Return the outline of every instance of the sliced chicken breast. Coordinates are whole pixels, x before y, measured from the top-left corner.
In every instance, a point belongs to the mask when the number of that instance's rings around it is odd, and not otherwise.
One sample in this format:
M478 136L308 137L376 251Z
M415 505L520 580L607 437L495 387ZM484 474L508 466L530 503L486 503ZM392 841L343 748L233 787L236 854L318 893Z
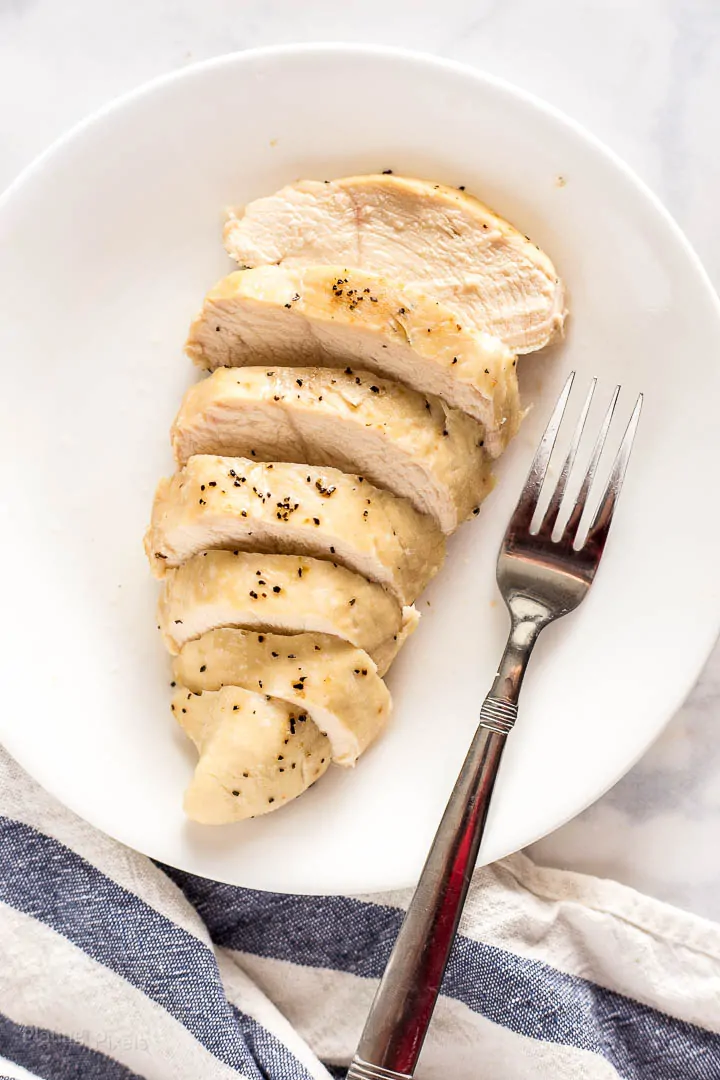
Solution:
M328 736L334 762L350 767L383 729L391 712L390 694L367 653L341 640L324 634L304 633L290 636L263 634L237 629L218 629L186 644L174 662L175 679L195 693L235 685L283 699L302 711L306 710L319 729Z
M457 313L459 322L493 334L515 352L530 352L544 346L562 326L565 314L562 284L550 259L531 241L473 197L461 191L426 181L388 175L346 177L330 182L307 180L296 183L231 213L225 228L226 249L243 267L327 264L358 268L389 275L432 296Z
M336 564L306 557L225 551L209 551L195 556L178 569L167 572L159 604L159 621L165 642L172 655L177 654L185 643L213 629L226 626L272 631L288 634L311 631L334 635L369 653L381 672L385 671L405 638L416 627L418 616L414 608L404 608L380 586Z
M482 427L469 417L446 406L440 399L421 395L398 384L363 371L348 372L335 369L252 367L216 370L210 377L188 389L171 432L176 459L181 466L194 454L242 456L265 461L291 461L332 467L367 478L374 484L409 500L418 512L429 514L447 534L474 512L492 486Z
M235 686L226 686L219 690L193 694L183 687L175 693L171 707L174 715L198 750L199 758L192 780L185 794L184 807L189 818L203 824L224 824L267 813L280 808L310 787L329 767L331 755L329 742L306 713L285 702Z
M160 577L202 550L218 548L305 555L333 561L387 587L403 604L412 603L443 563L445 544L443 535L430 516L419 514L407 501L375 487L368 480L332 469L291 463L266 463L244 458L199 455L191 457L184 469L171 478L160 481L144 546L154 573Z
M361 270L338 267L264 266L257 269L235 272L218 283L207 295L201 312L192 325L186 348L193 360L204 369L262 363L344 368L348 363L399 381L424 394L434 394L484 424L488 451L499 454L517 429L519 413L515 355L502 342L481 331L461 327L455 313L440 303L385 277Z

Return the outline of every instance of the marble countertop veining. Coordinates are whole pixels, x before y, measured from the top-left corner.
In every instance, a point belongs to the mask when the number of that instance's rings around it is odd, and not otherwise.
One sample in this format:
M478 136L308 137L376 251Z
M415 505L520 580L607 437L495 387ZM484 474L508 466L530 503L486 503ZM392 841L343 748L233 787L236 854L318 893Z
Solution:
M720 155L715 104L720 96L720 7L707 0L545 0L447 0L441 5L401 0L364 0L360 6L325 0L302 4L281 0L146 0L140 5L111 0L0 0L0 188L63 130L115 96L152 77L214 55L255 46L317 40L384 43L422 50L471 63L540 95L588 127L627 161L663 200L695 246L716 286L720 283L720 216L716 210ZM593 807L531 849L537 861L616 878L655 896L720 920L720 650L716 650L685 706L640 763Z

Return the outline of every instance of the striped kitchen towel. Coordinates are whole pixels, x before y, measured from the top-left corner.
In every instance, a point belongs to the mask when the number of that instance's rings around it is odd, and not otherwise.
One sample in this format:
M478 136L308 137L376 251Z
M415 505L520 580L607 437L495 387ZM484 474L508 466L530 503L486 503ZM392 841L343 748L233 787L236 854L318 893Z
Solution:
M214 883L156 864L104 836L60 806L0 751L0 1059L0 1074L68 1080L323 1080L343 1076L401 920L408 894L314 898L268 894ZM623 886L569 873L539 869L521 855L478 872L418 1074L420 1080L608 1080L720 1080L720 928L643 897Z

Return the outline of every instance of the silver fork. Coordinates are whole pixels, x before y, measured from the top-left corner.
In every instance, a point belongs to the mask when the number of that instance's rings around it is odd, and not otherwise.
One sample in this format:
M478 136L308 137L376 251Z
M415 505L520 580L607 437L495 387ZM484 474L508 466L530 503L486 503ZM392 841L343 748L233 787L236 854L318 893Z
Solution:
M621 387L616 388L591 454L589 465L563 530L553 539L596 384L593 379L556 486L538 528L532 528L547 470L575 377L571 372L540 443L524 487L502 543L497 566L497 582L512 619L509 637L494 683L480 710L480 723L446 809L375 998L348 1075L348 1080L411 1080L434 1009L470 883L506 738L515 723L522 680L535 642L545 626L575 609L584 599L594 579L604 549L640 417L642 394L638 399L584 541L579 530Z

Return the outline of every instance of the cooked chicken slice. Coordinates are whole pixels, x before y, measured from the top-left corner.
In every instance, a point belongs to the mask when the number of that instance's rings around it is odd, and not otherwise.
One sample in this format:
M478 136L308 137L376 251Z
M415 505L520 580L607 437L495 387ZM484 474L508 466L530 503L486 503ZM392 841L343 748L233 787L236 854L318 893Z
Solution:
M171 432L176 461L182 465L194 454L216 454L249 457L266 461L292 461L333 467L365 477L375 484L409 500L419 512L431 515L448 534L475 510L492 486L489 465L483 449L484 430L468 416L447 407L440 399L421 395L395 383L359 370L351 374L337 369L248 367L216 370L213 375L188 389Z
M185 794L184 807L188 817L203 824L224 824L276 810L305 791L326 771L331 760L329 741L305 712L285 702L235 686L227 686L217 691L195 695L183 687L175 693L171 707L176 718L197 747L199 758L192 780Z
M360 270L337 267L267 266L252 270L238 271L221 280L206 296L202 311L193 323L186 348L193 360L204 369L260 363L344 367L349 363L399 381L424 394L434 394L485 425L487 449L500 453L517 429L519 413L515 356L501 341L480 331L460 327L455 313L436 300L408 290L393 280Z
M385 671L405 638L416 627L418 616L413 607L403 609L397 601L381 587L344 568L325 561L300 556L260 554L220 550L196 555L177 570L168 571L159 603L159 621L166 645L172 654L177 654L185 643L215 628L233 626L292 634L308 630L334 635L369 653L381 671Z
M169 479L160 481L144 546L157 577L201 551L213 548L235 549L303 555L332 560L391 590L403 604L412 602L438 570L444 558L444 537L432 519L417 512L408 502L373 486L368 480L332 469L289 463L268 463L239 458L199 455L190 458L185 468Z
M392 276L435 297L457 313L461 325L471 325L502 340L512 351L529 352L543 347L564 324L563 287L549 258L531 241L473 197L458 190L420 180L388 175L346 177L329 183L305 179L231 213L225 228L226 249L244 267L280 264L284 266L322 264L356 267Z
M227 685L237 685L256 692L262 686L262 692L289 702L298 709L307 711L320 730L328 735L334 762L351 767L385 726L391 710L390 694L367 653L327 634L305 633L289 636L258 633L236 629L218 629L186 644L174 662L174 677L192 692L217 690Z

